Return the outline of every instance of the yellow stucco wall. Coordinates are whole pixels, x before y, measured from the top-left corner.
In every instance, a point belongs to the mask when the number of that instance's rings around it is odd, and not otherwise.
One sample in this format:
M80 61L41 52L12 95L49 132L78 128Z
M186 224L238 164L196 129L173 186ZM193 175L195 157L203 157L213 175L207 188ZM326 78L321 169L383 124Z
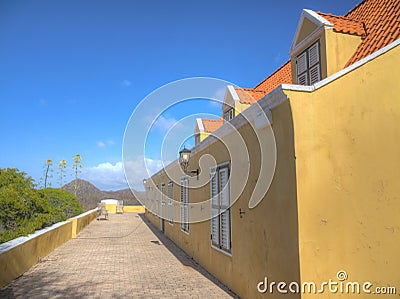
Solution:
M349 276L347 281L370 282L376 286L396 286L400 291L400 202L399 198L400 190L400 125L400 71L398 67L400 60L400 45L346 75L311 93L287 91L292 109L295 137L296 167L300 252L300 275L303 281L323 282L331 279L335 280L337 271L345 270ZM351 295L334 296L326 292L317 298L349 298ZM315 295L305 295L301 298L315 298Z
M116 214L116 209L117 205L115 204L105 204L107 212L110 214Z
M125 213L144 213L145 211L145 207L140 205L136 206L124 206L124 208L123 209Z
M77 222L75 234L76 235L80 232L97 217L97 210L90 210L92 211L83 214L76 217L75 218ZM74 230L73 231L74 233Z
M400 185L397 181L400 175L400 128L398 124L400 117L400 70L392 68L399 63L400 51L399 46L313 92L285 91L290 100L272 109L273 129L277 144L278 157L276 172L270 189L261 203L254 209L247 209L248 199L257 179L259 158L255 139L248 125L239 129L247 144L252 165L249 182L243 194L232 207L232 253L228 255L212 248L210 242L210 222L191 223L188 234L181 231L179 223L170 224L165 219L164 226L165 234L210 272L243 298L265 298L269 294L258 294L256 284L267 276L269 281L300 282L312 281L318 284L330 279L338 281L336 275L339 270L345 270L349 276L347 281L370 282L375 286L396 286L399 291L400 263L398 256L400 249ZM218 163L229 161L229 155L221 143L217 142L191 158L189 169L196 169L199 156L210 153ZM209 184L204 187L190 191L190 202L201 201L209 197ZM349 294L333 294L326 292L318 295L311 294L291 295L296 298L350 298ZM163 172L152 177L156 184L168 183L168 177ZM146 210L146 215L156 227L160 229L160 218ZM180 220L179 202L175 206L174 220ZM179 187L174 184L174 199L179 201ZM291 297L287 294L280 295L275 292L272 298ZM239 218L239 208L245 211L244 218Z
M38 231L36 236L13 247L0 253L0 287L4 286L14 279L21 275L25 272L42 258L46 256L55 249L70 239L75 237L82 229L94 219L96 218L97 210L95 209L73 218L69 219L64 223L57 224L42 231Z
M200 132L200 143L202 141L210 135L211 133L204 132Z
M270 279L299 281L300 277L298 250L297 213L295 179L294 152L292 140L293 132L290 107L287 102L273 110L273 126L279 153L276 174L269 191L261 203L254 209L248 209L248 201L258 176L260 160L260 153L255 135L248 124L239 129L249 149L251 164L249 183L240 197L232 207L231 211L232 219L232 254L226 254L212 247L210 239L210 220L197 223L190 223L189 233L182 232L179 224L180 214L179 204L180 196L180 189L178 185L173 186L175 204L174 215L175 222L171 225L168 220L164 220L164 226L165 234L211 273L235 292L243 298L265 298L265 294L258 293L256 285L266 277ZM225 147L221 142L216 142L202 152L191 157L189 169L196 169L199 156L210 153L218 164L229 161L230 157ZM190 189L189 199L191 203L207 200L210 196L209 184L196 190ZM154 184L168 183L169 179L165 174L159 173L153 176ZM160 230L160 219L152 213L147 210L145 216ZM290 296L274 294L274 298L300 298L298 294ZM239 215L239 208L245 211L242 219ZM209 177L209 169L203 169L205 175ZM196 176L190 180L190 185L196 182ZM165 217L168 207L165 205ZM208 202L204 208L210 207Z
M31 267L38 262L40 258L47 256L53 250L67 241L72 237L72 222L67 222L62 225L54 229L50 230L11 249L0 254L0 287L4 286L11 281L21 275Z
M237 101L236 101L234 106L235 110L235 116L236 116L242 112L249 107L251 106L248 104L244 104Z
M357 48L360 44L362 40L360 36L338 33L331 30L325 30L326 61L327 65L326 75L329 76L343 69L346 64L355 52Z

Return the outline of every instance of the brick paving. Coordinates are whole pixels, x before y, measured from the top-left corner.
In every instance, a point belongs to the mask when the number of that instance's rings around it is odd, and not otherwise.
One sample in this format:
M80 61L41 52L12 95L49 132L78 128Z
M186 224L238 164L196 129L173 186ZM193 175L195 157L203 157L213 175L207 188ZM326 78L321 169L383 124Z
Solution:
M110 215L109 220L95 220L80 233L77 238L69 241L55 250L24 274L0 290L0 298L175 298L237 298L228 288L220 283L167 238L152 227L145 218L134 213L124 213L126 214Z

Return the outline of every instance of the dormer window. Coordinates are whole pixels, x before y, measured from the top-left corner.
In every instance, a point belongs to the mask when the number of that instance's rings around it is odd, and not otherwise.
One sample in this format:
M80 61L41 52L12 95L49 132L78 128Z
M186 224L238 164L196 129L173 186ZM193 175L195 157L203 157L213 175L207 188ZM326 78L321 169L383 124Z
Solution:
M234 118L234 109L232 108L230 109L224 113L224 117L225 121L229 121Z
M317 41L304 51L296 57L296 64L297 84L302 85L311 85L320 81L321 79L321 66L319 45L319 41Z

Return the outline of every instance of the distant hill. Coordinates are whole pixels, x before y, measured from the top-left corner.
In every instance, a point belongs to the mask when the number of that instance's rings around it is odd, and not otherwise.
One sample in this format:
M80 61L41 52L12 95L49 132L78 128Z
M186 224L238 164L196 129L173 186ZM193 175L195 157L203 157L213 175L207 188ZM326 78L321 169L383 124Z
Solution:
M124 205L140 205L140 203L130 189L124 189L116 191L102 191L89 182L81 179L78 179L77 197L79 200L84 210L87 211L96 207L101 200L110 198L115 199L124 200ZM75 179L69 183L61 188L73 194L74 194ZM138 194L142 194L139 191Z

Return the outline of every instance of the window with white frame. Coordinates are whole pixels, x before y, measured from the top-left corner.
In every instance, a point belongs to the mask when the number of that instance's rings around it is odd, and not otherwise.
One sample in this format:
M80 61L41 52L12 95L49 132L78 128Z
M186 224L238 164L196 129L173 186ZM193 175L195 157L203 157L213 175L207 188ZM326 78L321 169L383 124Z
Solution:
M319 45L319 41L317 41L303 52L296 57L296 64L297 84L302 85L311 85L320 81L321 79L321 66Z
M225 121L229 121L233 119L234 117L234 109L232 108L230 109L224 113L224 117Z
M165 215L165 185L163 182L161 185L161 213L160 218L163 219L164 219Z
M173 206L173 183L171 180L168 184L168 220L170 224L173 224L174 209Z
M159 192L158 185L156 185L155 193L156 191L155 198L155 212L158 217L159 211L158 213L159 207Z
M210 184L211 206L211 239L212 245L224 251L231 252L231 227L232 225L231 220L230 197L229 170L229 164L227 163L210 169Z
M186 232L190 231L189 230L189 177L187 176L183 176L185 177L181 177L180 184L180 191L181 211L181 229Z

